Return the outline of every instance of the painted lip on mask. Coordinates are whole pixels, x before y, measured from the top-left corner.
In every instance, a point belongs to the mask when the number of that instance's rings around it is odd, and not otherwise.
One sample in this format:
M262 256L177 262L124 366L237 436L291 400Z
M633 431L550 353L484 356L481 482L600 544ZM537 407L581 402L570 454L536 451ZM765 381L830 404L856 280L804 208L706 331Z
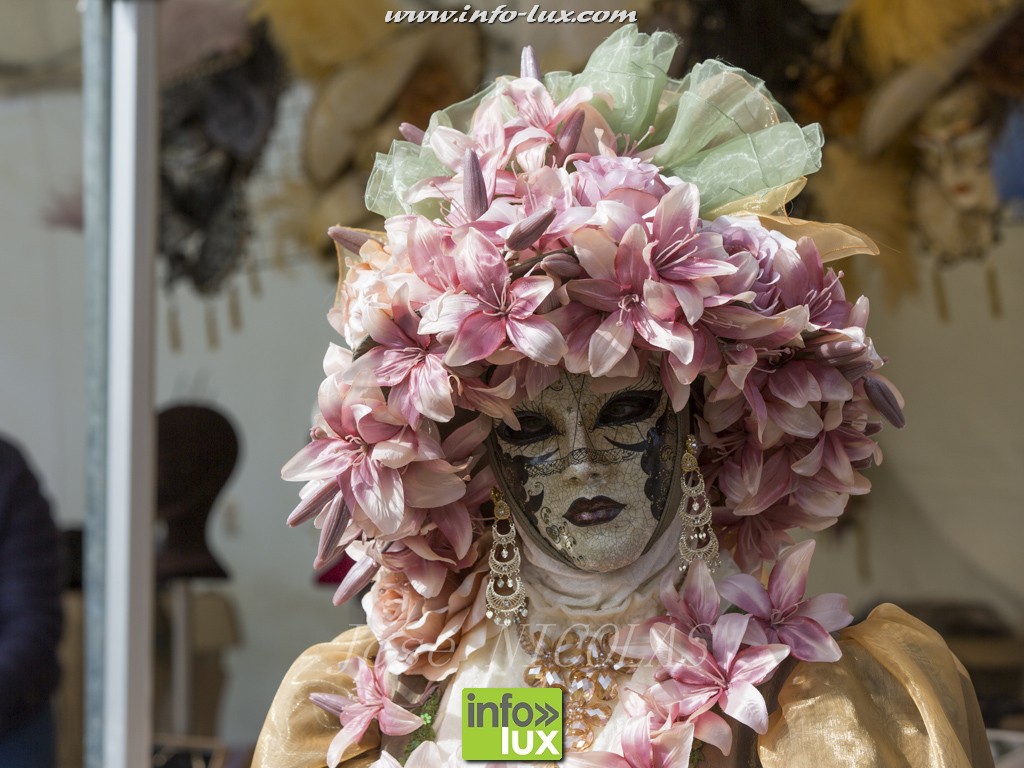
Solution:
M624 509L625 505L605 496L598 496L591 499L580 498L575 500L564 515L564 519L576 526L583 527L602 524L613 520Z

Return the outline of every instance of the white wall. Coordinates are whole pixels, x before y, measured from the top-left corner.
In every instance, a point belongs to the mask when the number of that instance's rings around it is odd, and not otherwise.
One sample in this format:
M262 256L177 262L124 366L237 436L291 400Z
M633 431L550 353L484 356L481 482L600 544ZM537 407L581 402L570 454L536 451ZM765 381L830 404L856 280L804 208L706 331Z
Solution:
M181 353L171 351L166 325L168 308L162 293L157 296L157 407L183 401L210 403L230 415L242 435L241 461L208 526L213 548L234 578L228 583L202 585L225 590L237 605L244 645L229 654L230 680L222 715L221 734L230 744L254 741L276 687L292 659L306 646L334 636L360 617L330 605L331 590L312 585L310 564L316 547L313 529L290 531L283 522L296 500L297 486L279 480L280 466L304 443L311 410L322 373L319 363L333 333L324 318L335 291L321 266L302 262L287 270L262 273L263 296L257 298L241 287L243 327L239 334L229 330L225 301L214 302L220 329L220 348L212 352L206 345L205 304L185 291L177 293L184 347ZM80 525L84 516L84 257L82 237L44 226L41 217L53 191L78 182L81 164L81 99L77 93L48 93L0 100L0 431L16 436L29 451L53 499L61 524ZM255 244L258 255L266 257L266 245Z
M996 258L1007 312L999 321L989 317L980 269L970 264L949 274L953 322L939 323L928 291L894 311L876 303L870 327L880 349L894 360L888 370L907 396L909 427L883 434L886 464L871 474L877 488L861 518L864 535L852 532L840 540L823 535L814 573L814 589L848 591L855 603L881 594L901 598L958 596L993 600L1016 626L1024 626L1024 559L1019 557L1024 474L1024 410L1020 405L1022 310L1017 298L1024 294L1024 228L1010 228ZM184 353L175 355L167 344L165 303L157 300L158 404L196 397L223 408L242 430L243 460L223 500L238 511L233 525L222 508L211 520L212 544L234 577L225 587L239 606L245 645L230 654L231 681L222 719L222 736L232 744L254 739L280 676L301 648L339 632L353 617L330 606L330 592L311 587L308 565L315 549L312 530L287 531L283 521L294 502L296 487L279 481L279 467L301 444L320 373L320 358L332 334L323 317L334 293L318 266L263 272L264 295L257 299L242 290L244 327L239 334L228 331L224 304L218 304L222 348L207 350L200 301L181 301ZM80 99L77 94L53 93L0 99L0 429L18 436L30 449L66 524L82 520L84 435L83 256L80 237L47 230L39 218L51 191L78 179L80 163ZM863 560L871 567L867 579L859 566Z

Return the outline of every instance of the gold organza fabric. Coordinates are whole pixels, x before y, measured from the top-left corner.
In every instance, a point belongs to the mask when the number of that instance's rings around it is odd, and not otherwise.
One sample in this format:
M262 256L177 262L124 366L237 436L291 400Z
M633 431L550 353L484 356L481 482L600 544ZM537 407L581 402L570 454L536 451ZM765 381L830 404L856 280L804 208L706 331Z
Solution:
M863 622L841 632L842 659L835 663L796 663L777 691L765 691L772 713L767 733L756 740L738 732L731 757L712 761L716 765L770 768L987 768L993 764L974 691L966 672L938 634L894 605L882 605ZM327 749L338 729L337 718L317 708L308 699L310 692L353 694L352 680L336 671L338 663L353 655L370 657L377 647L367 628L358 628L306 651L290 668L273 702L258 743L252 768L324 768ZM346 754L343 768L365 768L378 757L379 733L374 728Z
M877 607L865 621L841 632L842 659L834 663L799 663L778 693L778 706L771 718L768 732L759 739L762 768L819 768L837 766L855 768L983 768L993 764L974 690L967 673L936 632L897 607L889 604Z
M329 693L354 697L355 685L350 677L337 670L341 661L357 656L370 658L377 652L377 642L366 626L345 632L330 642L319 644L308 649L294 662L284 678L269 711L260 735L252 764L253 768L325 768L328 747L340 728L338 718L315 705L309 698L310 693ZM380 734L374 722L361 741L351 746L343 756L345 768L364 768L377 759Z

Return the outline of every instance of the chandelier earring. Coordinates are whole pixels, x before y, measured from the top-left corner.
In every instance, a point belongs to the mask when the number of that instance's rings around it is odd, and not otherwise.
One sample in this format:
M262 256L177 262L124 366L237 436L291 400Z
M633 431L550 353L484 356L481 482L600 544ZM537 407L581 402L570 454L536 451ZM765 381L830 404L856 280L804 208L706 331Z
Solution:
M679 549L681 560L679 568L684 573L695 559L703 560L712 572L718 565L719 544L711 523L712 517L711 506L707 496L704 479L700 471L697 456L697 441L693 435L688 435L686 442L685 451L681 461L681 472L682 496L680 514L683 523L679 541Z
M491 496L494 507L493 539L489 559L490 574L486 590L486 616L501 627L507 627L527 617L527 602L524 584L520 575L521 556L516 543L516 530L509 506L498 489L492 489Z

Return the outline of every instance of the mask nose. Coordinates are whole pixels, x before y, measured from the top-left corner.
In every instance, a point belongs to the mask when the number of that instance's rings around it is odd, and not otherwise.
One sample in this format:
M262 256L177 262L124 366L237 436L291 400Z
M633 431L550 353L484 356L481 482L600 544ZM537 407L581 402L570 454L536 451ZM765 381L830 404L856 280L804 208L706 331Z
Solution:
M574 419L573 430L568 439L569 463L565 473L568 481L580 484L588 484L594 482L600 477L599 466L594 460L594 447L591 434L584 422L582 413L577 411Z

